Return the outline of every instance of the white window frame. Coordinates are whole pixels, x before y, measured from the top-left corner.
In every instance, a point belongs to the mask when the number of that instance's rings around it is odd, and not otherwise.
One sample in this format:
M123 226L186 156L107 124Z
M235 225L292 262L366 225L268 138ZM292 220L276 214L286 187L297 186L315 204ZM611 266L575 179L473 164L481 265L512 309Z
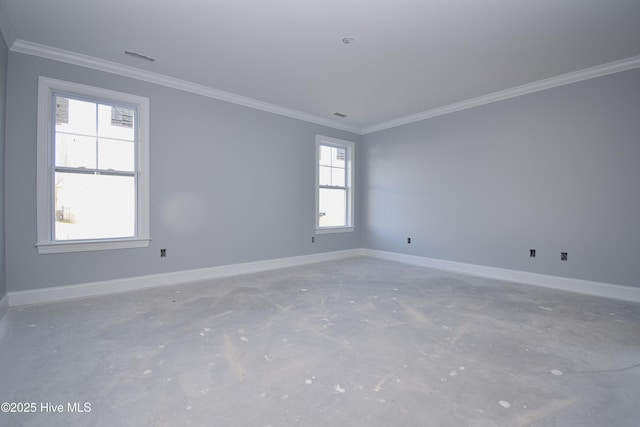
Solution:
M73 252L148 247L151 240L149 230L149 98L40 76L38 88L37 157L37 249L39 254ZM60 92L94 100L134 106L138 108L136 167L136 220L135 235L129 238L95 239L64 241L54 241L54 199L53 194L54 172L54 117L52 97L54 92Z
M316 234L321 234L347 232L351 232L355 230L354 217L354 174L355 144L349 141L320 135L316 135L315 184L315 230ZM326 145L345 149L345 164L347 200L347 208L346 220L347 224L344 226L327 226L321 227L319 224L320 219L319 206L319 196L320 190L319 177L320 167L319 163L320 157L320 145Z

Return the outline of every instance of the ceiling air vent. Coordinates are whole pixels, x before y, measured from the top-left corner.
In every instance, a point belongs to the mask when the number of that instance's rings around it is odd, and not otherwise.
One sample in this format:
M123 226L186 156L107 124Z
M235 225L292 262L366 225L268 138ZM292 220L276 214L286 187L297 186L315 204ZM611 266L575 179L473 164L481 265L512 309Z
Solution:
M142 54L141 54L131 51L125 51L124 54L129 56L149 62L154 62L155 60L156 59Z

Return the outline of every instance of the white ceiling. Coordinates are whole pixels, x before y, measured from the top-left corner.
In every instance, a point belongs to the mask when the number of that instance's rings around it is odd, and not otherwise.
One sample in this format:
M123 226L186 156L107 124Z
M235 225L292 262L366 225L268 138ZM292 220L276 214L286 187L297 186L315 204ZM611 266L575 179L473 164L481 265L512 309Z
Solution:
M134 67L268 103L362 131L390 121L533 82L640 55L640 0L229 0L182 0L178 2L161 2L157 0L0 0L5 15L3 32L12 40L36 43ZM156 58L152 64L124 55L125 49ZM345 36L355 37L355 43L347 45L340 41ZM345 113L349 117L338 120L333 112Z

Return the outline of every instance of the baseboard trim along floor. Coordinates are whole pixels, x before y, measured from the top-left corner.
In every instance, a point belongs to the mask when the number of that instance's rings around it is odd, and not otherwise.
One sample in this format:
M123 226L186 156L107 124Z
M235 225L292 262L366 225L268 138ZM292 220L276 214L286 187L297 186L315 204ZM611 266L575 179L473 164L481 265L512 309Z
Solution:
M148 288L201 281L278 269L359 256L367 256L469 275L549 288L559 290L632 302L640 302L640 288L520 271L437 259L370 249L353 249L236 264L207 268L80 284L10 292L5 297L9 307L59 301L124 292Z
M559 290L632 302L640 303L640 288L556 276L471 264L383 251L367 249L361 249L361 255L369 256L420 266L475 276L549 288Z
M149 288L195 282L278 269L358 256L362 253L359 249L353 249L274 259L175 272L80 284L11 292L8 293L8 305L11 307L59 301L124 292Z
M0 300L0 319L1 321L8 308L8 294L5 294Z
M0 300L0 343L2 342L5 335L6 323L7 323L5 314L7 313L9 305L9 298L7 293Z

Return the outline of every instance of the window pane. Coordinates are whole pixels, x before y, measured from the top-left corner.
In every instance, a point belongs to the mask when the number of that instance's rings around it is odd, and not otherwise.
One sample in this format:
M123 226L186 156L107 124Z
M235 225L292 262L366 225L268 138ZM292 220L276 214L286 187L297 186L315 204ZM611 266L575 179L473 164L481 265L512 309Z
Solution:
M121 171L134 171L135 161L134 142L102 138L100 138L98 142L98 168L106 170L111 169Z
M55 165L67 167L82 167L95 169L96 163L96 148L95 137L91 137L75 135L71 135L63 133L56 133L55 138Z
M335 168L331 168L332 176L331 181L332 179L332 184L330 185L344 187L345 185L345 170L343 169Z
M97 239L102 238L134 237L135 232L135 177L108 176L87 174L55 173L55 240Z
M346 226L346 190L336 189L319 189L319 227Z
M134 110L126 107L113 106L100 104L98 107L98 135L104 137L122 139L130 141L134 141L134 124L135 114Z
M60 131L84 135L96 135L96 110L97 104L90 102L60 97L56 97L56 132Z
M326 166L320 166L319 169L319 185L331 185L331 168Z
M331 164L331 147L324 145L320 145L319 162L320 165L330 166Z

